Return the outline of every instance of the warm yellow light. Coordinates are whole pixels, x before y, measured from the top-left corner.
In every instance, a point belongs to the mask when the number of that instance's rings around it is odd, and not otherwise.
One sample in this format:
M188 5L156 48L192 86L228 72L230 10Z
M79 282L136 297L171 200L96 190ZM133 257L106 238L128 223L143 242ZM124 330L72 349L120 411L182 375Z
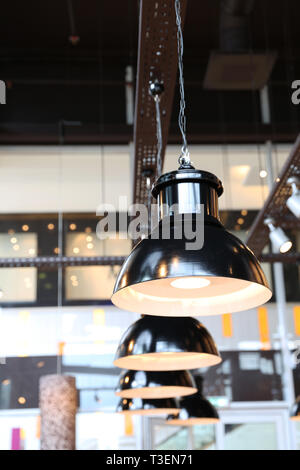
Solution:
M172 414L176 414L180 411L179 410L175 408L155 408L151 409L143 409L131 410L119 411L118 413L134 415L153 416L165 415Z
M35 253L35 249L34 248L30 248L28 251L28 252L30 255L34 255Z
M175 288L184 289L197 289L205 287L209 285L211 281L205 278L197 277L183 277L174 280L171 282L171 286Z
M130 399L132 398L151 399L155 399L172 398L185 396L193 394L197 392L197 389L192 387L176 386L153 386L149 387L145 387L129 389L123 390L115 393L116 396L122 397Z
M92 231L91 227L86 227L85 229L85 233L91 233Z
M280 251L281 253L285 253L289 251L290 250L292 246L292 242L289 240L285 242L280 246Z
M71 223L69 226L69 229L73 231L76 230L77 226L75 223Z
M242 218L238 218L237 221L238 224L241 225L244 223L244 219Z
M176 419L169 420L168 419L167 424L179 426L189 426L200 425L215 424L221 421L217 418L196 418L184 419L174 418Z
M242 211L241 209L241 214L242 216L246 216L248 213L249 212L245 209L243 209Z
M177 278L168 278L143 282L125 287L117 291L112 297L113 303L118 307L125 310L133 311L148 315L191 316L195 316L214 315L221 314L227 311L231 313L248 309L264 303L271 298L271 291L266 287L257 283L236 278L213 276L209 276L210 284L202 289L176 289L170 284Z
M29 230L29 226L26 224L25 223L22 227L22 230L26 232Z
M78 254L80 251L78 247L74 247L73 249L73 253L76 254Z
M9 379L5 379L2 381L2 385L7 386L11 383Z
M87 242L92 242L93 241L93 237L91 236L87 236L86 239Z
M53 230L55 227L53 223L49 223L47 227L49 231L50 230Z
M21 397L18 398L18 403L21 404L25 404L26 402L26 398L21 396Z
M93 249L94 247L95 246L91 243L88 243L87 246L88 249Z
M16 237L12 237L10 240L11 243L13 244L17 243L17 238Z
M155 371L178 370L193 369L203 367L209 367L217 364L221 362L221 357L213 354L190 352L173 352L165 351L167 352L155 353L148 353L125 356L115 360L114 365L120 368L136 370ZM128 349L130 353L134 345L133 339L129 344Z
M55 254L59 254L59 248L57 247L55 247L53 251L54 251Z
M16 251L18 251L20 247L18 246L20 245L15 244L14 246L13 244L13 249Z

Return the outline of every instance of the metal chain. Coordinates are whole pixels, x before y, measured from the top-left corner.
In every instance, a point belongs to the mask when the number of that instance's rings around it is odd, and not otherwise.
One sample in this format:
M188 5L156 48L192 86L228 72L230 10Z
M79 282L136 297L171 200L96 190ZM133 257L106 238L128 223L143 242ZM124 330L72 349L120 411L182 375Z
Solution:
M181 23L181 13L180 0L175 0L175 8L177 31L177 37L178 59L179 80L180 100L180 107L178 119L178 122L182 137L183 145L182 144L181 154L179 158L179 164L184 165L188 165L191 163L188 148L186 136L186 122L185 109L186 105L185 100L184 84L183 69L183 52L184 48L183 43L183 37Z
M157 140L157 177L160 177L162 170L162 160L161 156L162 152L162 130L161 126L160 105L160 98L159 94L154 96L156 111L156 120Z

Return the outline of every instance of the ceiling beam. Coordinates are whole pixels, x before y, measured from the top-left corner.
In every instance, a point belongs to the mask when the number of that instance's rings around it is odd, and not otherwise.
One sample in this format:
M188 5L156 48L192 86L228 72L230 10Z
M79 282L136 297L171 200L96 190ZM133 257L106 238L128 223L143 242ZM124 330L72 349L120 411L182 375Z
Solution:
M142 176L143 170L152 168L155 178L156 168L157 139L156 134L155 107L154 99L149 94L149 85L151 81L158 80L164 84L164 92L161 97L162 142L162 162L167 142L177 73L177 35L174 0L141 0L140 4L137 79L134 133L134 203L146 203L148 191L146 185L146 178ZM181 0L181 10L182 24L184 22L187 0Z
M263 207L255 219L249 232L247 244L256 256L260 257L264 248L269 242L269 230L264 223L264 220L268 217L274 219L275 225L279 226L283 229L300 229L300 220L294 216L286 206L286 202L291 194L291 188L287 181L290 176L300 176L300 135L299 135L291 150L290 154L278 176L279 180L278 182L274 184ZM285 258L283 255L282 259L283 263Z

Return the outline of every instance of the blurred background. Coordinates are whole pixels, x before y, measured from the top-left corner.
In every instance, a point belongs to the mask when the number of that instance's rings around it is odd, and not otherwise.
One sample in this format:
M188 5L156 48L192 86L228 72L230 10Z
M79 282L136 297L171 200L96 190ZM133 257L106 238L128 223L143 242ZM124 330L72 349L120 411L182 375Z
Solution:
M299 260L283 264L286 301L283 326L278 319L276 291L268 305L250 311L207 318L199 317L215 339L223 359L222 364L203 371L205 395L219 408L222 423L185 429L167 425L159 418L125 417L115 413L117 398L114 393L120 371L113 366L114 354L122 334L139 315L117 309L111 304L110 298L122 258L129 254L132 246L129 239L100 240L96 235L97 207L103 203L111 204L117 211L126 212L136 193L135 157L133 135L138 46L139 2L135 0L113 3L105 0L40 2L33 0L23 3L12 0L2 5L0 39L0 79L6 83L6 103L0 111L0 449L11 449L16 429L24 449L38 449L40 436L38 393L39 377L48 374L62 373L76 377L79 403L76 443L77 449L300 449L300 426L290 422L285 380L289 375L290 399L300 395L300 366L296 364L294 351L300 346L300 315ZM300 107L291 102L292 82L300 77L299 23L300 5L296 0L248 2L246 37L249 68L237 63L222 63L221 51L233 52L220 30L222 8L219 0L188 1L184 29L184 57L188 126L191 158L196 168L211 171L222 180L225 190L220 200L221 220L227 229L245 241L253 223L269 194L268 142L273 143L271 156L275 182L289 155L299 131ZM176 85L163 171L177 168L180 138L177 126L178 90ZM293 242L293 253L299 253L300 235L296 224L285 231ZM88 258L84 265L55 262L60 256ZM291 363L288 372L282 357L282 327ZM263 262L263 267L274 293L273 263ZM214 66L222 68L222 85L218 84ZM105 257L106 263L88 262L89 257ZM264 115L267 86L269 118ZM128 202L119 208L119 196L126 196ZM26 263L26 258L37 258L39 263Z

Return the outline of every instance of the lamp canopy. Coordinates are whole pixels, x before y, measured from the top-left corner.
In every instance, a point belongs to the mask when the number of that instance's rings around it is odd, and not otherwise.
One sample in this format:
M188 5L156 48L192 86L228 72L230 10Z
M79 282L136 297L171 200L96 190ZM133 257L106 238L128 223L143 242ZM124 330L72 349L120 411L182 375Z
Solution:
M150 398L154 399L159 398L171 398L193 394L197 391L196 385L190 372L186 371L143 371L125 370L120 375L118 384L115 393L118 396L125 398Z
M130 399L122 398L117 406L116 412L120 413L127 414L151 415L165 415L169 413L176 415L179 411L176 400L174 398L154 399L146 399L136 398Z
M218 413L216 409L204 396L202 390L203 377L197 376L195 379L198 389L197 393L183 398L179 400L179 406L180 410L178 414L174 415L169 415L167 418L168 424L180 426L189 426L203 424L213 424L219 421L219 417Z
M115 285L112 301L115 305L123 309L144 314L163 316L183 316L212 315L245 310L258 306L269 300L272 294L260 265L253 252L236 237L225 229L219 220L218 205L218 198L223 192L222 182L214 175L188 166L161 176L154 185L152 193L158 202L160 218L158 226L149 236L138 243L126 260L121 269ZM178 224L190 223L195 225L195 219L201 203L204 220L204 241L202 249L187 249L187 244L192 242L182 229L182 236L178 238ZM163 236L163 223L168 217L170 225L170 237ZM178 214L190 215L189 219L178 220Z
M195 319L190 317L172 317L159 317L146 315L142 317L130 326L123 336L118 347L114 361L114 365L118 367L132 370L155 371L184 370L210 366L217 364L222 361L214 341L207 329L201 323Z

